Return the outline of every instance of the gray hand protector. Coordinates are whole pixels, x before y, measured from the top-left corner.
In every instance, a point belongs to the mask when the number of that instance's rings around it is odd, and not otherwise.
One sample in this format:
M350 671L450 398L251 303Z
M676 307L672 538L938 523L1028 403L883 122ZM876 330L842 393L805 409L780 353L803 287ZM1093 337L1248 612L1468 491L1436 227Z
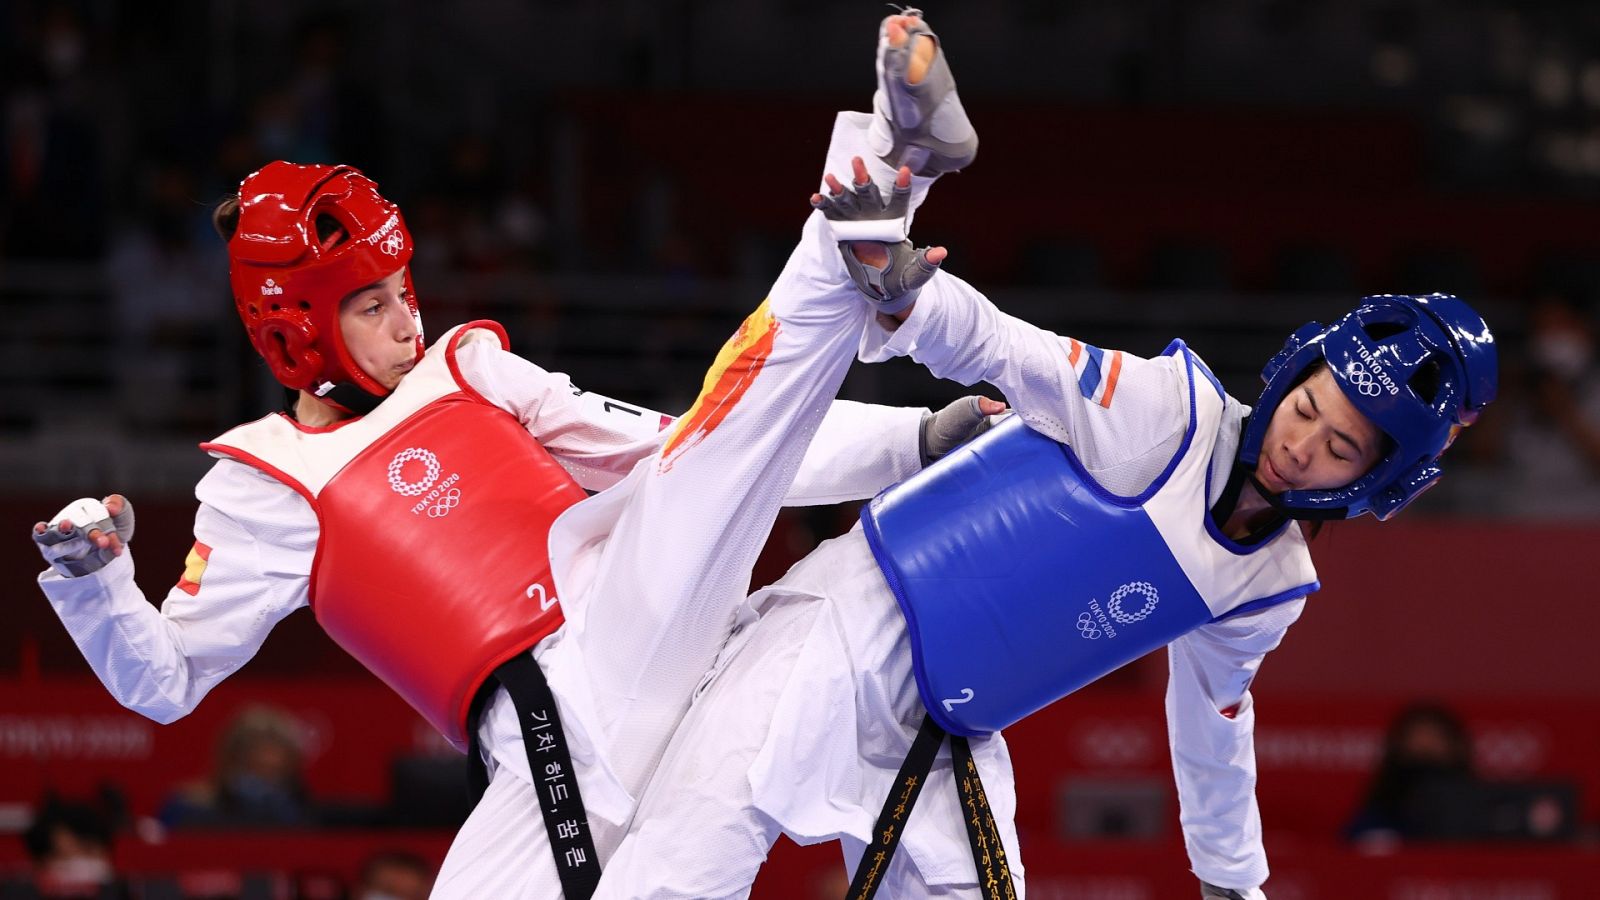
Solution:
M910 240L896 244L883 244L888 253L888 262L882 266L873 266L860 262L848 245L841 245L841 253L852 280L878 312L887 314L901 311L916 301L922 288L940 268L926 259L927 248L915 249Z
M885 266L870 266L860 262L847 244L841 243L840 248L847 270L853 281L880 313L899 312L915 301L921 287L938 271L938 266L925 260L925 250L916 250L908 239L897 244L882 244L889 254ZM869 179L865 184L847 184L838 195L823 193L813 204L829 220L835 222L875 221L902 218L908 213L911 192L909 187L895 186L888 200L884 200L878 186Z
M1264 895L1258 889L1238 890L1219 887L1202 881L1200 883L1202 900L1253 900L1257 898L1265 900Z
M814 204L831 221L873 221L903 218L909 210L911 187L894 186L888 199L884 199L876 183L869 179L865 184L859 185L853 183L845 184L843 190L837 196L823 192L821 201Z
M122 512L112 516L101 501L85 497L68 505L51 520L44 533L34 533L33 537L42 555L55 571L67 577L79 577L100 570L116 556L112 549L98 547L88 537L89 531L115 532L125 545L133 537L135 520L131 503L124 500ZM71 520L73 527L64 533L58 526L63 520Z
M926 413L921 420L919 447L923 466L927 466L942 458L958 446L980 435L992 427L997 417L985 416L980 410L978 396L967 396L950 403L937 412Z

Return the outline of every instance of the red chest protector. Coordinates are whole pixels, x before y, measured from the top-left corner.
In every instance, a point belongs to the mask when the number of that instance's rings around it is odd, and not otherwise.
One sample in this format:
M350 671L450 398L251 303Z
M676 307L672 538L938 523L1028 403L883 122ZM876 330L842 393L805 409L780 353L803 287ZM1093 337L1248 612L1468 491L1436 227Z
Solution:
M458 748L465 748L468 707L476 690L497 666L554 631L563 621L547 559L547 536L554 518L586 494L512 415L486 402L458 379L454 349L469 328L490 328L505 342L498 324L477 322L449 332L372 414L327 430L303 430L286 417L274 416L231 430L205 449L252 464L298 490L313 506L321 527L309 588L310 605L323 628L340 645L396 691Z

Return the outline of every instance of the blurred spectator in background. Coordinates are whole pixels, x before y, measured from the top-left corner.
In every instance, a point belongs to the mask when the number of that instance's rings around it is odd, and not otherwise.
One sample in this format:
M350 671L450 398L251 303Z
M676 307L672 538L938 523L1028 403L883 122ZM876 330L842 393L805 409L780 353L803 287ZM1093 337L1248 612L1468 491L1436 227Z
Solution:
M1493 780L1480 777L1474 765L1472 743L1460 717L1440 705L1424 703L1408 707L1390 724L1379 766L1365 803L1346 829L1346 835L1367 850L1387 851L1403 840L1536 841L1568 841L1577 834L1578 786L1570 777L1542 777L1536 780Z
M1432 838L1437 817L1428 805L1442 791L1470 791L1477 781L1472 765L1472 743L1460 718L1444 706L1420 702L1403 710L1390 724L1365 803L1346 827L1346 837L1368 844L1385 844L1407 838Z
M117 323L115 338L118 358L140 360L121 375L118 406L127 423L134 426L182 426L203 431L218 412L193 403L192 385L217 382L216 346L224 332L230 337L234 328L226 289L227 263L215 254L208 210L195 201L198 194L192 176L181 166L168 160L153 167L139 185L148 213L114 237L108 267L117 274L110 287Z
M32 865L36 887L41 897L118 897L126 895L117 882L111 854L116 812L106 808L105 798L99 805L63 801L51 795L46 801L31 825L22 835Z
M164 805L158 817L169 827L295 827L315 824L316 817L307 796L302 774L303 762L299 731L292 716L267 706L252 706L242 711L225 730L217 748L216 767L209 780L180 789Z
M1593 517L1600 515L1600 368L1596 359L1596 327L1588 305L1569 293L1551 291L1540 296L1529 309L1527 343L1524 354L1526 402L1512 405L1519 409L1507 436L1507 454L1517 485L1504 496L1508 512L1560 518Z
M376 854L364 863L357 885L351 895L352 900L427 900L433 884L435 867L416 854L403 851L387 851Z
M0 125L0 248L11 258L73 260L95 259L103 252L107 215L102 167L102 142L95 119L100 112L96 88L85 67L91 56L90 41L73 6L58 3L47 6L32 27L20 32L28 52L13 54L0 63L6 89Z
M1560 519L1593 519L1600 516L1600 367L1595 359L1595 317L1576 294L1552 290L1538 296L1528 310L1528 339L1521 355L1524 401L1506 405L1514 413L1506 433L1506 455L1514 485L1500 496L1504 510L1515 516L1556 517Z
M1426 804L1442 790L1470 790L1477 780L1473 771L1471 742L1461 721L1453 712L1439 705L1424 703L1408 707L1389 725L1379 765L1364 803L1347 828L1347 836L1362 843L1384 843L1406 838L1431 837L1431 825L1435 818Z

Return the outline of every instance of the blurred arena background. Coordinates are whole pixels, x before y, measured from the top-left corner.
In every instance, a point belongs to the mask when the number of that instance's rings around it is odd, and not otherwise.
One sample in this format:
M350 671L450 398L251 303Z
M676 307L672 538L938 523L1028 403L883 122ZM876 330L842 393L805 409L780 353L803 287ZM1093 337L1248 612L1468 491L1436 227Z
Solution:
M519 352L591 389L676 414L688 405L715 350L776 274L806 213L834 109L868 106L878 3L786 0L622 2L30 2L0 3L0 493L6 625L0 629L0 897L357 898L425 883L465 810L463 761L298 613L190 718L162 727L117 707L98 684L31 579L42 566L25 531L75 497L123 491L138 504L140 583L159 599L182 572L205 439L282 402L235 320L209 209L249 171L274 158L357 164L403 206L419 244L413 273L430 332L479 316L505 323ZM1207 357L1236 396L1254 398L1259 366L1297 324L1336 315L1363 293L1457 291L1485 312L1502 342L1502 399L1457 446L1445 482L1381 535L1368 520L1333 525L1313 544L1326 587L1257 680L1259 789L1275 899L1546 900L1596 896L1600 859L1600 609L1593 580L1600 512L1600 5L1492 0L991 0L930 6L984 144L977 164L936 187L916 237L952 248L948 269L985 288L1001 307L1043 326L1148 356L1179 335ZM1129 900L1191 896L1161 718L1166 663L1158 653L1013 729L1025 866L1035 900ZM1400 832L1365 827L1391 722L1419 702L1463 726L1469 755ZM779 846L755 897L836 897L844 891L836 849ZM845 397L935 407L963 391L909 365L856 368ZM855 516L847 507L784 515L755 576L763 584ZM42 867L107 844L115 880L80 893Z

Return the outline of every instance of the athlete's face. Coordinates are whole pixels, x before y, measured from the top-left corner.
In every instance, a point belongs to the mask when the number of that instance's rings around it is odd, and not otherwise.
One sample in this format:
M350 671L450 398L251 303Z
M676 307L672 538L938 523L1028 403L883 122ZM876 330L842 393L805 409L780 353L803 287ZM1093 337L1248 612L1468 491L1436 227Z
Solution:
M1362 476L1378 462L1383 445L1380 431L1350 403L1339 388L1331 372L1323 368L1296 387L1280 402L1268 425L1255 472L1256 480L1274 495L1289 490L1323 490L1342 487Z
M394 389L416 362L417 324L411 313L405 281L405 269L401 268L382 280L352 293L341 302L340 319L342 334L347 351L363 372L389 390Z

